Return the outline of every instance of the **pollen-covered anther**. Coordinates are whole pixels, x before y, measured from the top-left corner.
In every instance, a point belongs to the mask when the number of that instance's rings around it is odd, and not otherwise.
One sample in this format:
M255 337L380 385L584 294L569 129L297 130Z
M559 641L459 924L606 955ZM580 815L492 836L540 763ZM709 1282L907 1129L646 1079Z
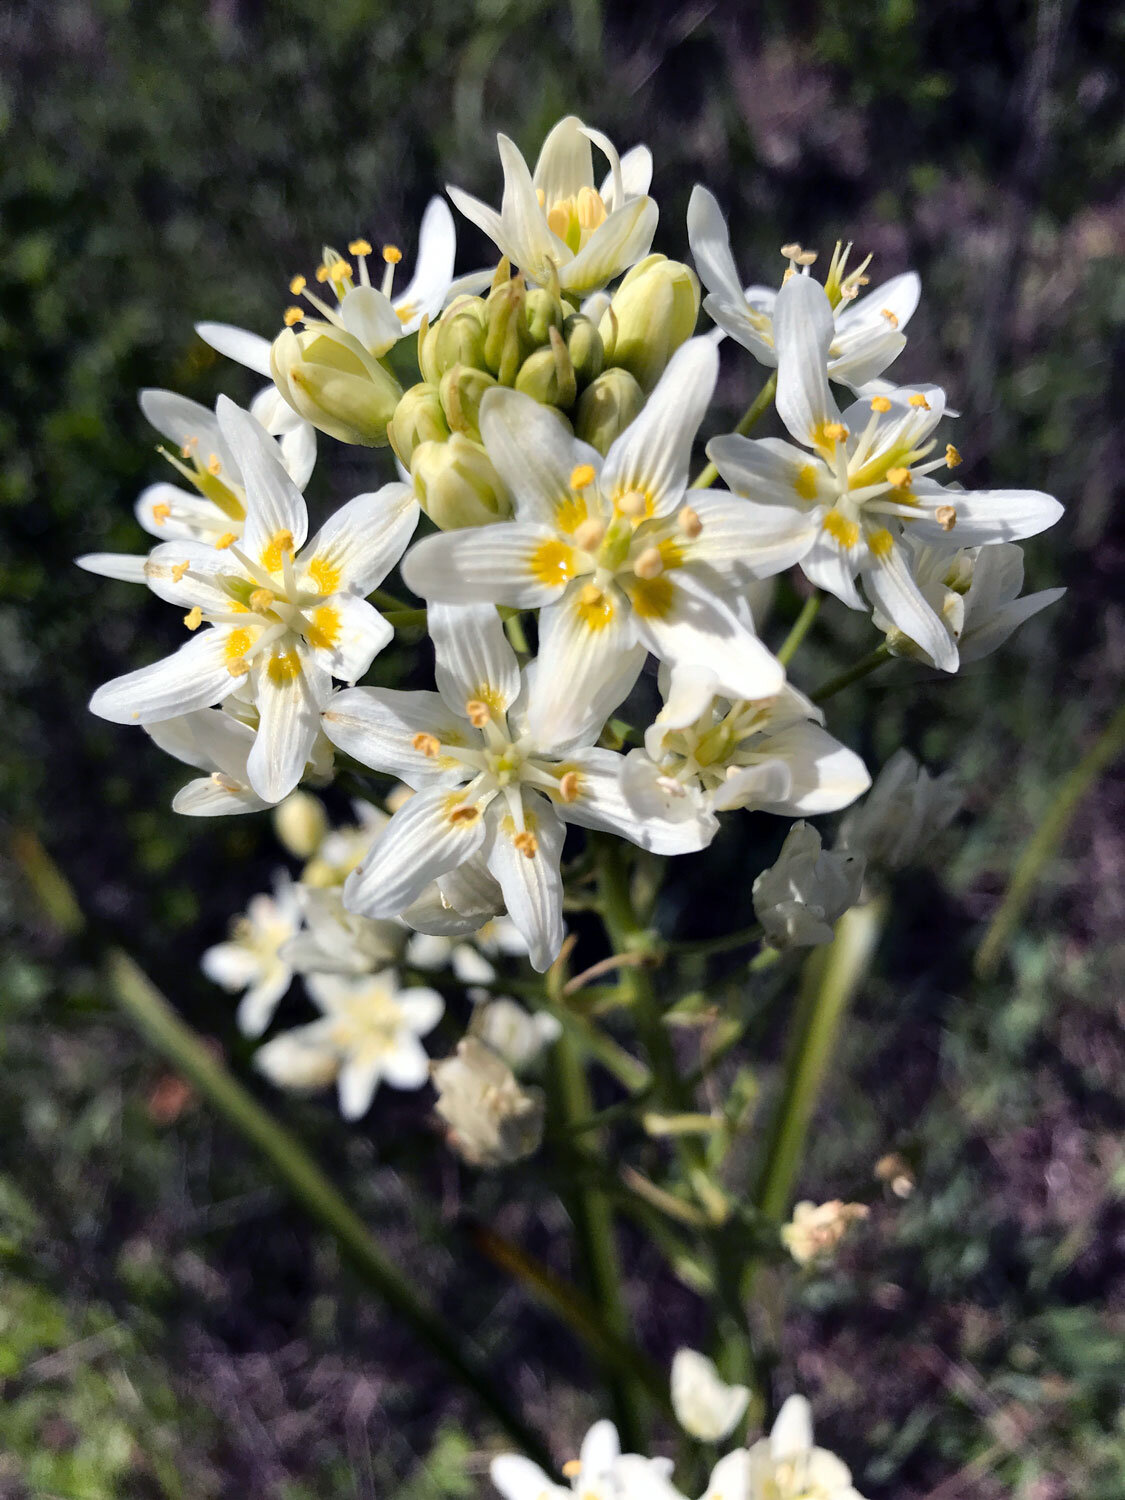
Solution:
M415 734L412 740L412 748L427 758L435 759L439 756L441 748L439 738L428 732L422 731Z
M382 257L385 263L392 265L398 264L402 259L402 251L396 246L392 244L385 244L382 249Z
M882 414L889 412L892 408L892 403L886 396L878 395L871 399L870 404L872 411Z
M884 307L881 311L881 315L889 323L892 328L897 329L900 322L899 317L890 309Z
M237 678L248 675L250 668L249 664L244 657L235 657L227 663L227 670L230 675Z
M270 609L276 597L271 590L262 587L254 590L249 597L249 607L256 613L262 613Z
M823 431L825 438L832 442L841 443L845 441L847 437L847 427L842 423L829 423L824 426Z
M170 570L172 579L176 583L180 583L190 567L190 561L186 560L172 565Z
M232 546L236 539L236 534L232 532L226 532L217 538L214 544L217 550L225 550Z
M462 824L474 822L481 816L479 807L474 804L462 803L452 808L449 814L449 821L454 824Z
M209 474L216 478L222 471L222 464L217 454L212 453L209 457L206 467Z
M913 407L926 410L931 410L930 404L925 394L921 392L916 392L909 397L908 404Z
M596 550L604 538L606 530L605 525L598 519L594 517L587 517L575 530L573 536L575 545L582 550L589 552Z
M372 246L365 238L358 238L349 242L348 247L349 253L358 256L365 256L372 253Z
M307 281L304 276L298 274L291 279L287 288L292 296L300 295L305 289L307 285Z
M904 489L910 486L912 475L910 469L905 467L897 467L888 470L886 477L888 482L896 489Z
M794 260L803 253L803 248L799 242L788 242L781 247L780 252L783 257L790 260Z
M803 250L794 258L797 264L801 266L810 266L815 263L818 258L818 252L809 250Z
M329 278L329 270L328 266L322 263L316 269L315 274L315 278L318 283L325 283Z
M171 514L171 507L168 503L160 502L153 506L152 511L152 518L155 525L160 526L164 524Z
M478 729L483 729L490 721L492 717L491 711L487 703L479 699L469 699L466 704L466 713L471 724Z
M575 466L571 473L569 482L571 490L580 491L588 487L594 482L596 475L593 465L586 463Z
M189 437L183 443L180 450L182 458L190 459L193 455L198 446L199 441L197 437Z
M702 532L703 524L696 510L689 505L684 505L677 514L677 524L681 532L691 539L697 538Z
M559 794L562 801L567 804L572 803L576 800L579 792L579 777L576 771L571 770L564 773L559 782Z
M241 789L240 784L233 778L227 774L220 771L211 772L210 780L219 788L229 793L238 793Z
M650 580L659 576L664 570L663 560L659 549L655 547L648 547L641 552L634 562L633 569L634 575L643 580Z
M592 582L584 585L579 595L580 603L588 607L592 607L600 603L603 597L603 590L596 584Z
M945 452L945 460L947 467L952 468L959 466L963 461L962 456L957 448L952 444L947 444Z
M957 514L954 505L943 505L938 507L935 512L935 518L944 531L949 532L953 530L956 524Z
M617 500L616 508L623 515L630 518L638 518L644 515L647 509L647 501L645 496L641 491L635 490L625 491Z
M184 616L183 621L186 628L190 631L196 631L202 622L202 610L200 606L196 605Z
M581 1473L582 1465L580 1459L570 1459L563 1464L561 1472L564 1478L571 1479L576 1477Z
M303 320L304 314L300 307L295 305L286 308L283 317L283 321L286 327L290 328L299 322Z
M534 858L538 851L538 842L534 834L526 830L516 834L513 840L514 847L528 859Z

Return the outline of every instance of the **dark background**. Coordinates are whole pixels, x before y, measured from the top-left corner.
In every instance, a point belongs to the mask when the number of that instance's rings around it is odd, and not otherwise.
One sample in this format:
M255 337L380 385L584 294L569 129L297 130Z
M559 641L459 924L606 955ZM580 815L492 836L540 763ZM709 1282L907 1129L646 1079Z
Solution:
M70 559L87 550L141 550L131 502L163 469L134 397L146 384L249 399L258 382L211 353L191 332L201 317L273 332L293 273L357 233L405 245L428 197L448 181L498 201L497 128L533 155L553 120L575 111L624 147L645 139L656 156L657 249L684 256L690 186L703 180L728 210L745 279L774 281L783 241L875 252L874 281L913 265L925 289L897 375L948 386L968 485L1031 485L1059 495L1067 518L1027 548L1030 586L1068 585L1067 597L986 662L950 681L896 667L836 702L831 727L877 766L901 743L963 783L967 807L933 867L895 882L890 927L845 1039L800 1188L814 1199L859 1193L883 1151L905 1150L919 1177L909 1201L880 1204L833 1274L795 1277L776 1388L810 1395L823 1441L845 1457L871 1500L1118 1497L1125 1485L1120 1399L1122 1198L1122 778L1109 773L1084 802L995 983L971 980L971 954L1023 844L1117 704L1124 639L1120 602L1125 200L1122 191L1122 9L1100 4L834 3L656 6L528 1L151 4L61 2L0 9L0 661L4 716L0 774L7 830L33 830L93 915L250 1077L227 1000L197 974L197 957L280 862L268 820L177 821L166 808L184 774L140 736L86 715L91 688L176 643L175 614L140 590L78 573ZM478 1416L362 1293L238 1141L189 1100L168 1122L160 1067L115 1014L85 957L60 941L34 907L20 863L4 860L1 885L0 1066L0 1496L449 1497L481 1493L486 1456ZM483 1345L563 1454L603 1408L592 1370L458 1235L471 1213L567 1265L563 1222L548 1179L473 1176L428 1144L425 1103L383 1100L357 1130L324 1105L276 1100L381 1235ZM749 921L749 887L779 831L746 819L708 857L671 866L663 921L691 937ZM658 1360L704 1337L701 1307L642 1246L626 1243L638 1335ZM829 607L795 675L807 687L875 645L869 622ZM323 438L314 513L368 487L389 461ZM728 345L721 394L727 424L758 389L760 369ZM381 658L381 681L420 670L408 644ZM778 1045L773 1026L755 1063L768 1092ZM460 268L486 261L486 245L465 225ZM786 585L771 630L777 639L797 601Z

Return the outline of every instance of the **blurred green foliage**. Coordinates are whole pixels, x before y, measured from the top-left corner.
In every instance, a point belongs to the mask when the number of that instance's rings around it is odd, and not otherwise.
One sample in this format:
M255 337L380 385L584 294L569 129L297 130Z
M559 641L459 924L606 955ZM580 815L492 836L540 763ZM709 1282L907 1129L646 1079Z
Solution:
M496 128L531 152L556 117L574 110L626 145L643 138L655 149L662 250L684 255L687 193L702 179L728 209L746 280L774 280L782 240L873 249L878 278L914 264L927 290L900 373L943 381L960 407L966 483L1037 484L1068 504L1065 524L1027 549L1031 584L1068 583L1068 598L987 663L948 683L897 666L833 707L833 728L878 765L900 744L960 774L969 798L943 874L903 879L879 970L851 1030L802 1189L822 1198L870 1191L872 1161L893 1147L911 1160L919 1186L903 1206L889 1196L837 1273L796 1278L797 1310L781 1347L780 1383L812 1395L824 1440L847 1456L865 1495L1116 1499L1125 1488L1119 1370L1123 1314L1120 1048L1122 787L1110 779L1087 805L999 984L974 986L967 960L1021 844L1119 693L1122 427L1122 11L1092 4L915 5L912 0L682 7L515 0L253 4L65 0L5 9L0 87L0 659L5 715L0 791L8 825L35 826L96 918L116 930L193 1021L241 1057L226 1001L196 976L196 958L277 862L264 819L201 827L166 812L181 775L142 738L84 713L93 685L168 650L176 625L160 602L72 569L79 551L141 548L131 502L162 471L134 391L156 383L208 401L220 388L246 400L256 387L192 335L201 317L272 331L292 273L356 231L409 243L424 201L447 180L494 198ZM4 874L0 971L0 1140L0 1497L447 1495L479 1493L484 1466L469 1415L337 1271L335 1260L190 1102L169 1121L152 1101L159 1073L108 1015L90 968L42 926L14 867ZM548 1191L520 1217L503 1183L434 1177L432 1203L407 1202L376 1111L368 1137L305 1105L292 1112L374 1225L404 1252L420 1234L419 1269L509 1370L531 1412L573 1442L598 1406L577 1354L552 1355L540 1321L512 1291L450 1248L450 1222L465 1211L541 1240L558 1222ZM697 861L676 866L661 910L668 930L699 937L745 918L750 880L742 828L717 846L702 899ZM634 1246L631 1292L650 1350L662 1360L699 1330L696 1302ZM833 607L799 659L798 681L811 685L872 645L869 623ZM325 442L313 506L333 504L371 482L370 456ZM722 395L731 415L755 393L760 371L727 348ZM386 681L411 671L409 648L381 658ZM466 229L461 266L483 264L487 248ZM770 1058L778 1041L765 1011L757 1040ZM734 979L720 993L730 1007L753 1003ZM774 630L799 602L783 587Z

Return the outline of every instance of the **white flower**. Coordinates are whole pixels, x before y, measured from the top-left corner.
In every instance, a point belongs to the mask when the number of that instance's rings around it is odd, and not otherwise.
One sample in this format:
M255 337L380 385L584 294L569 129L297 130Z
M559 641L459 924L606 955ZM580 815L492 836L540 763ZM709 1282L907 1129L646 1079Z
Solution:
M921 288L917 274L910 271L894 277L866 295L859 295L869 257L849 275L846 270L849 247L836 246L826 284L836 326L828 349L827 372L830 379L858 390L888 367L907 344L903 330L917 307ZM743 289L731 250L729 230L715 197L699 184L692 191L687 217L689 241L699 274L709 293L702 304L715 323L768 367L778 366L772 318L778 293L774 288L756 285ZM799 246L785 246L785 250L806 259Z
M544 1012L530 1013L513 998L502 996L493 1000L484 998L474 1009L470 1031L496 1053L516 1072L523 1072L534 1065L547 1047L557 1039L562 1027L555 1017Z
M251 727L220 709L204 709L144 726L147 733L160 748L182 762L209 774L186 783L172 801L172 811L191 816L221 816L262 810L270 805L251 789L247 774L247 762L255 740L255 732Z
M418 257L414 276L404 291L395 296L393 286L396 266L401 262L402 253L395 245L385 245L381 252L384 268L380 287L372 285L367 259L374 249L364 238L352 241L347 248L357 265L327 247L314 277L319 284L330 285L336 300L335 307L310 288L304 276L293 277L289 292L303 297L321 316L313 319L294 306L285 316L288 328L302 322L306 329L344 335L344 346L353 338L370 357L383 358L399 339L418 330L423 318L436 318L452 287L457 238L452 215L444 200L435 196L428 204L420 225ZM263 373L270 374L269 346Z
M1020 625L1065 595L1065 588L1048 589L1020 598L1025 570L1022 549L1014 542L962 549L916 542L909 535L903 539L911 570L920 590L957 645L961 664L978 660L999 648ZM875 626L886 633L892 654L930 660L925 651L877 609L872 613Z
M887 761L865 800L845 818L839 833L839 848L860 853L870 864L881 864L891 869L898 869L917 859L938 834L946 828L959 811L963 799L949 771L933 779L907 750L901 748Z
M213 349L267 378L269 383L253 398L249 411L279 443L283 463L298 487L304 490L315 465L317 450L316 429L301 417L285 402L272 379L270 363L271 341L259 335L232 325L214 322L202 322L195 325L196 333Z
M344 907L340 887L311 887L303 884L298 887L303 921L302 929L285 943L281 955L294 972L305 976L316 974L361 975L378 971L401 962L410 934L401 922L375 920L355 914Z
M761 1439L748 1449L738 1450L722 1459L713 1472L703 1500L863 1500L852 1486L850 1470L833 1454L813 1445L810 1407L804 1397L793 1395L784 1402L768 1438Z
M297 931L300 920L300 908L297 890L285 872L278 872L273 896L259 894L250 899L245 914L234 920L229 941L211 947L202 954L201 967L206 976L229 992L245 991L236 1013L239 1027L248 1036L258 1036L266 1028L278 1004L290 986L294 972L282 956L282 948Z
M780 814L816 815L840 809L867 790L871 780L861 760L822 729L823 714L806 698L787 683L775 697L757 700L740 700L723 691L720 675L707 669L679 665L661 673L665 705L645 735L645 748L629 752L623 772L625 793L639 813L674 819L695 819L703 830L715 831L717 811L746 806Z
M381 1081L402 1090L420 1089L429 1077L430 1061L419 1039L429 1033L441 1018L445 1005L437 991L426 988L400 989L393 969L369 976L310 975L305 979L306 989L323 1014L320 1019L273 1039L257 1052L254 1063L275 1083L292 1088L317 1088L335 1074L341 1114L353 1121L365 1114Z
M538 1148L542 1135L545 1103L541 1089L520 1087L510 1067L495 1051L470 1035L460 1041L455 1054L432 1065L432 1079L438 1094L436 1111L450 1128L450 1142L464 1159L475 1166L490 1167L508 1164L531 1155Z
M735 607L736 591L751 578L780 570L794 561L804 545L790 513L720 493L686 490L692 441L715 384L718 355L708 339L694 339L677 350L639 417L616 439L605 458L569 435L553 414L520 392L490 389L481 405L481 432L490 457L515 498L515 521L428 537L413 548L403 563L403 576L416 593L444 602L482 601L539 609L539 671L568 689L552 696L550 723L533 713L532 728L550 738L575 733L587 715L603 720L631 689L649 649L663 659L722 669L724 679L739 696L758 699L779 691L785 674Z
M863 1204L832 1200L818 1205L810 1201L801 1201L795 1205L790 1222L783 1226L780 1232L781 1241L797 1263L803 1266L815 1261L830 1259L853 1223L868 1218L869 1208Z
M302 884L318 886L340 886L356 866L389 821L388 813L361 798L352 799L351 806L356 819L355 823L332 828L323 837L318 848L303 869L301 878Z
M246 486L247 510L241 542L221 538L216 546L185 540L157 546L146 564L146 582L160 597L189 609L184 621L194 637L172 656L111 681L93 694L91 711L116 723L151 723L213 705L229 694L237 681L250 696L259 716L257 736L246 766L252 789L267 802L278 802L299 782L319 732L319 711L330 695L332 677L354 682L393 635L391 627L364 598L396 563L417 522L418 506L408 488L397 483L353 500L333 515L306 547L307 511L303 497L286 474L260 424L223 397L219 406L221 430L236 458Z
M497 138L504 176L504 192L500 212L454 186L446 190L463 214L484 231L529 280L581 296L600 288L648 253L659 217L656 204L648 195L653 163L647 147L636 147L621 158L606 136L568 115L552 129L543 145L533 175L515 144L502 133ZM611 171L599 190L595 187L591 142L607 157Z
M338 694L324 713L324 730L331 740L366 765L389 772L416 788L345 885L345 900L351 909L379 918L403 914L433 881L483 858L502 891L507 910L528 945L531 962L541 972L555 959L563 941L561 854L566 822L615 832L655 852L670 853L700 847L692 830L635 817L620 789L621 756L592 746L604 720L588 717L579 734L559 740L537 731L537 724L555 722L554 700L576 690L573 680L545 672L542 661L522 674L495 609L488 605L460 606L432 605L427 619L435 646L438 693L356 688Z
M834 925L841 915L858 901L864 873L864 857L849 851L833 852L822 849L820 834L804 821L793 824L774 865L757 876L753 886L753 907L769 942L776 946L814 946L832 941Z
M522 1456L506 1454L493 1459L490 1470L492 1482L504 1500L616 1500L683 1500L670 1482L671 1463L663 1459L650 1459L635 1455L622 1455L617 1430L611 1422L602 1420L592 1426L582 1443L580 1457L563 1464L563 1472L571 1487L554 1485L536 1464Z
M941 458L919 463L935 447L931 434L945 410L945 394L935 387L899 390L858 401L840 415L828 383L827 359L836 324L824 288L806 276L793 276L779 292L773 321L778 358L777 410L791 435L813 455L779 439L749 440L733 434L712 440L707 450L727 483L737 492L800 518L805 544L796 551L807 578L855 609L865 608L853 581L859 573L871 603L925 651L942 670L956 671L959 653L946 628L914 580L902 539L906 530L919 541L976 545L1008 541L1036 534L1055 523L1063 511L1057 500L1039 491L1007 490L969 492L945 488L926 476L961 459L951 444Z
M701 1441L714 1442L726 1438L745 1413L751 1393L748 1387L741 1385L728 1385L722 1379L714 1363L701 1353L688 1348L680 1348L674 1356L671 1373L671 1396L676 1418L685 1431Z

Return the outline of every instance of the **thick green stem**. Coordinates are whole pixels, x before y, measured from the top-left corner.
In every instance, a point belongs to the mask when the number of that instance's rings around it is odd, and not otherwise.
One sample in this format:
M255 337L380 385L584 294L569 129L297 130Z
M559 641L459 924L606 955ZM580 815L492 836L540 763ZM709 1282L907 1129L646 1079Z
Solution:
M1017 861L1008 889L992 917L976 955L973 969L984 979L994 974L1022 916L1043 868L1059 848L1079 804L1094 783L1125 750L1125 704L1122 704L1082 759L1059 784L1051 806Z
M794 656L814 623L820 608L822 596L819 592L814 592L805 602L785 641L778 652L778 659L782 664L787 666Z
M825 682L810 695L812 701L817 704L824 702L845 688L862 679L880 667L886 662L893 659L889 650L884 643L843 672Z
M737 435L745 435L752 429L773 403L777 384L776 371L765 383L755 399L733 430ZM703 489L711 486L719 476L717 467L710 461L692 482L691 487Z

